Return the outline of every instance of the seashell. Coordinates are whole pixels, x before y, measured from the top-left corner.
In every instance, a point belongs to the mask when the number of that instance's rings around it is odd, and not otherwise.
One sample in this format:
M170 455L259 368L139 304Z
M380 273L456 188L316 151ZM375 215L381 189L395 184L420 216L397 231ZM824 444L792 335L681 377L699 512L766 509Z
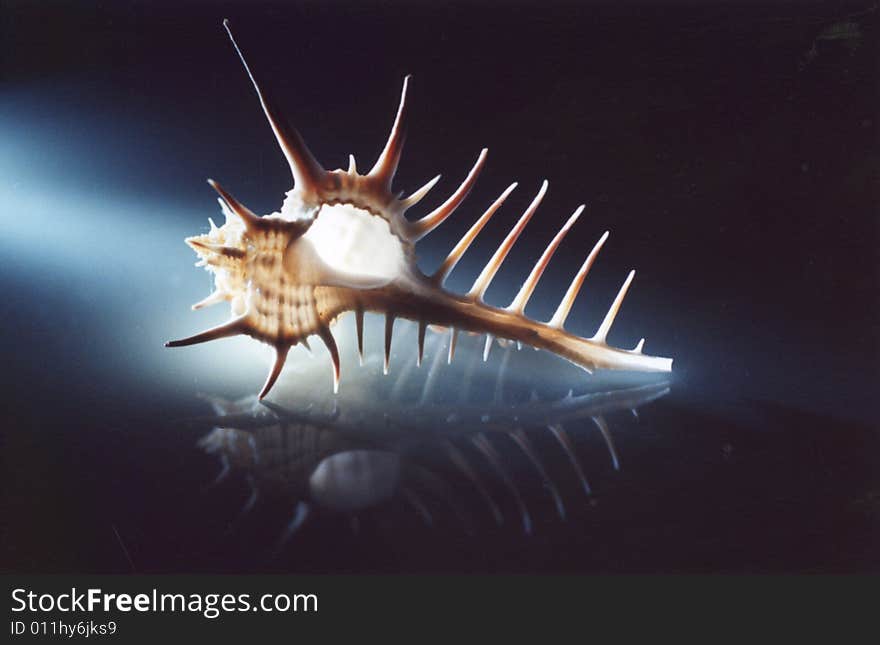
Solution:
M212 225L209 233L185 239L215 278L215 291L193 309L229 301L233 318L224 324L180 340L168 342L165 346L178 347L243 334L273 346L277 357L258 397L265 398L280 374L290 349L316 335L326 344L332 359L334 392L338 391L341 360L330 326L346 312L355 312L359 351L363 354L363 319L366 311L385 315L385 370L387 374L395 319L403 318L418 322L418 359L420 363L427 326L447 328L450 338L448 359L451 363L459 330L486 335L485 361L495 338L547 350L589 371L600 369L670 372L673 359L643 355L644 338L630 351L609 346L605 341L635 274L630 272L594 336L587 339L566 331L563 326L584 280L609 234L602 235L578 270L551 320L540 323L525 316L525 309L553 255L585 207L579 206L543 252L513 302L503 309L484 303L483 295L548 190L546 181L465 295L448 292L443 283L483 227L517 186L512 183L483 213L432 275L424 275L416 265L415 244L448 219L466 198L484 166L487 152L484 148L459 188L437 208L415 220L405 217L439 181L439 175L404 199L392 192L392 183L403 149L410 77L405 77L399 107L387 143L370 171L360 175L352 155L348 169L325 170L316 160L297 131L284 128L253 75L225 20L224 25L260 100L264 112L291 169L294 183L278 212L259 217L212 179L208 182L220 195L219 202L226 219L222 227Z

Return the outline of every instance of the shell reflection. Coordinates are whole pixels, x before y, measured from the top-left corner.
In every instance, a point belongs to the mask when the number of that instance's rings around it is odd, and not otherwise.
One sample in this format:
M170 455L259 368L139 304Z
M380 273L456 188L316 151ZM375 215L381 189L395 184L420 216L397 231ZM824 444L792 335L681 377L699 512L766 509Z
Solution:
M602 462L612 472L621 467L610 424L669 392L669 382L622 377L591 380L592 389L576 393L562 387L572 380L549 355L509 344L501 348L501 368L482 362L482 338L462 337L457 350L463 359L447 366L448 335L428 334L424 365L417 367L414 355L405 358L399 373L382 377L383 356L369 354L352 385L336 396L327 393L321 360L301 359L287 370L270 403L252 396L236 401L210 398L215 415L197 422L212 428L198 444L222 462L217 481L237 477L251 488L243 512L248 512L263 499L281 500L292 511L280 539L282 543L318 515L349 515L354 525L390 508L416 516L423 524L456 523L468 534L491 525L511 526L530 534L540 518L564 522L571 506L588 504L593 494L584 460L585 434L599 433L608 455ZM416 334L414 326L400 330L405 334ZM341 344L354 354L354 343Z

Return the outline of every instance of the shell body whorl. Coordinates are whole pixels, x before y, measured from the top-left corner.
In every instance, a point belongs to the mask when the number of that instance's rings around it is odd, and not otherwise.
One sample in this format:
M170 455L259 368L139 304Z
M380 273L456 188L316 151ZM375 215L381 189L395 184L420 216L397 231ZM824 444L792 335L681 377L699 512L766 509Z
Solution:
M432 276L425 276L416 265L415 244L452 214L466 198L483 167L488 151L482 149L472 169L456 191L437 208L415 221L405 216L437 182L439 176L406 198L394 195L390 187L402 153L409 76L405 79L399 108L389 139L370 172L359 174L353 156L348 170L323 170L296 131L284 130L245 63L268 120L289 163L295 183L278 212L261 217L249 210L216 182L208 181L218 191L226 221L206 234L186 239L215 278L215 292L192 308L229 301L232 317L228 323L167 345L187 345L243 333L276 348L276 361L259 397L266 395L279 375L290 348L316 334L326 344L333 361L334 388L338 387L340 375L339 353L330 327L343 312L355 312L361 349L364 311L386 315L386 372L395 318L406 318L419 323L419 361L427 325L447 327L452 335L449 356L451 362L458 330L487 335L485 359L495 338L548 350L588 370L600 368L669 372L672 360L642 354L643 340L632 351L608 347L605 340L635 272L630 274L595 335L587 340L564 330L564 322L582 284L608 233L601 238L580 268L552 319L544 324L525 317L525 307L558 245L584 209L578 208L540 257L514 301L506 309L487 305L482 298L509 251L540 204L547 189L546 182L465 295L450 293L442 284L482 228L515 187L514 183L484 212Z

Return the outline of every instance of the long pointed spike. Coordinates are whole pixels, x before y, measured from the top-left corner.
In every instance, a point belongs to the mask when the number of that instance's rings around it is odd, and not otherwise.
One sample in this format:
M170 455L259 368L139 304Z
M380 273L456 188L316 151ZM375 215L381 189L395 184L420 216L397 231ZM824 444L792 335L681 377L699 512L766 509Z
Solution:
M224 201L222 197L218 197L217 200L225 217L226 223L230 222L236 218L236 216L230 208L228 204Z
M477 490L488 506L497 525L502 525L504 520L503 514L474 468L473 468L463 452L459 449L447 439L446 444L447 455L452 463L470 480Z
M354 155L350 153L349 158L349 164L348 173L353 175L357 174L357 167Z
M588 256L572 281L566 293L556 311L551 319L547 324L552 327L563 328L566 319L580 290L585 279L599 252L609 236L609 232L605 231Z
M420 320L418 324L418 345L417 366L420 366L422 362L424 350L425 335L427 324L424 320Z
M545 488L547 488L553 499L559 516L564 522L566 518L566 511L563 500L558 488L541 461L537 451L533 444L525 433L521 428L517 428L514 432L509 435L527 457L539 474L543 481Z
M239 217L244 223L247 228L252 228L260 223L261 217L242 204L217 182L210 178L206 181L219 195L230 211Z
M407 75L404 79L400 102L393 126L386 144L376 163L370 171L369 176L376 178L389 190L400 160L405 139L405 126L407 110L406 95L411 75Z
M488 150L484 148L480 153L476 162L458 189L439 207L421 219L410 224L410 236L413 241L417 241L432 231L454 212L466 197L472 188L484 164Z
M429 193L441 178L439 174L409 196L401 201L401 205L404 211L416 205Z
M633 350L630 350L634 353L640 354L643 353L643 350L645 342L645 338L641 338Z
M280 553L282 549L290 540L302 527L306 521L310 513L310 508L305 502L299 501L295 507L293 516L277 540L274 549L276 553Z
M240 510L238 516L239 518L243 518L248 515L254 508L259 500L259 490L252 476L247 477L248 486L250 490L250 493L248 498Z
M404 486L401 490L402 495L406 501L420 517L427 527L432 527L434 522L433 518L427 506L412 488Z
M507 310L522 314L539 281L558 247L566 235L584 210L585 205L580 205L548 245L515 298Z
M393 328L395 317L391 314L386 314L384 341L385 339L384 352L384 356L383 373L387 375L389 370L391 345L392 341Z
M359 363L362 367L364 360L364 341L363 337L364 329L364 311L358 308L355 312L356 329Z
M595 342L605 343L608 334L616 316L625 297L635 274L635 270L632 270L625 281L596 333L591 340Z
M203 343L222 338L238 335L244 333L243 318L236 318L228 322L183 339L165 342L165 347L180 347Z
M481 300L490 284L524 228L536 211L547 192L548 182L544 180L537 194L523 214L496 251L475 282L467 296Z
M605 419L601 416L596 416L591 418L600 431L602 435L611 456L613 468L616 470L620 470L620 465L618 456L613 439Z
M518 185L515 181L499 196L471 227L456 245L435 273L433 279L441 284L458 263L482 229Z
M486 336L482 358L483 362L487 361L494 342L495 337L491 334L487 334Z
M274 110L270 105L251 71L249 66L230 29L228 20L224 18L223 25L233 45L258 96L265 115L288 162L295 182L295 186L302 189L304 193L312 193L316 191L320 184L325 172L309 150L298 132L291 128L285 131Z
M340 358L338 349L333 335L329 328L323 327L319 330L319 335L326 346L330 355L333 367L333 384L334 394L338 393L340 378Z
M513 479L511 477L504 466L500 456L494 447L484 435L480 434L471 437L471 442L488 461L495 471L505 484L514 497L516 502L519 507L525 533L530 535L532 531L532 522L530 514L523 498Z
M591 488L586 477L583 469L577 456L572 442L562 425L557 424L547 426L559 443L573 467L580 481L585 494L589 497L592 493Z
M231 466L228 455L222 454L221 461L222 466L220 471L208 486L208 488L212 488L226 480L231 471Z
M455 327L450 327L450 339L447 362L449 364L451 364L454 358L457 343L458 335L458 331Z
M204 242L196 238L188 238L184 241L196 251L202 250L215 253L229 257L236 258L244 257L245 251L239 248Z
M192 310L198 310L225 301L229 295L225 292L217 290L213 292L202 300L192 305Z
M269 393L283 369L289 350L289 346L278 346L276 349L276 356L275 361L262 389L257 398L261 400Z

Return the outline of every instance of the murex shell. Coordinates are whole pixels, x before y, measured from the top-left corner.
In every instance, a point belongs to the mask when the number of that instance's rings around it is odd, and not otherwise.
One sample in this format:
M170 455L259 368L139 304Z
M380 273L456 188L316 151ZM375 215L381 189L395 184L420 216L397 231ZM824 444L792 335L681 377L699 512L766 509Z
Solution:
M546 181L466 294L460 295L444 290L443 281L517 184L509 186L471 227L432 276L424 275L415 264L415 244L451 215L468 195L484 164L487 152L484 148L462 184L444 203L418 220L410 220L404 215L432 189L439 176L406 198L397 198L390 188L401 156L407 112L406 97L409 76L404 81L400 104L388 141L370 172L359 175L352 155L348 170L325 170L315 159L296 130L285 128L259 87L225 21L227 32L254 86L269 123L293 173L294 188L287 193L280 212L259 217L211 179L227 221L219 228L212 223L210 233L186 239L215 278L215 291L193 309L228 300L233 318L224 324L185 339L169 342L167 346L183 346L244 333L276 348L276 361L259 396L264 397L278 378L290 348L316 334L324 341L332 358L334 390L338 389L340 370L339 352L329 327L345 312L355 312L359 347L362 355L364 311L385 314L385 366L387 370L394 320L400 317L418 322L419 361L428 324L450 329L449 358L451 362L458 330L487 335L484 359L496 338L550 351L590 371L597 368L665 372L671 371L672 359L643 355L643 339L632 351L609 347L605 340L635 273L628 276L595 335L588 339L564 331L564 323L578 292L608 233L599 239L576 274L553 317L546 324L526 318L523 311L551 257L584 208L580 206L548 245L510 306L498 309L483 302L483 295L526 224L538 208L547 189Z

